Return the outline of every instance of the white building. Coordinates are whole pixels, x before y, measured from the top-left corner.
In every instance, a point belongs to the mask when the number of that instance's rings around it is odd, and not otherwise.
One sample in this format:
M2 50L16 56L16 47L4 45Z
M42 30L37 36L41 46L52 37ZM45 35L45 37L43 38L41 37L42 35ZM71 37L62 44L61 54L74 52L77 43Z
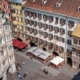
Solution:
M7 80L7 75L9 71L12 75L16 70L15 65L15 61L14 52L12 44L12 32L9 20L8 21L8 16L6 14L2 13L0 13L0 80Z
M63 57L65 60L66 63L66 59L69 58L71 59L72 51L72 45L71 40L72 42L71 34L73 30L74 30L76 26L80 21L80 9L79 5L80 1L78 0L27 0L26 4L24 6L24 17L25 33L25 40L28 42L32 42L39 46L40 47L45 47L48 51L53 52L53 51L57 52L59 56Z

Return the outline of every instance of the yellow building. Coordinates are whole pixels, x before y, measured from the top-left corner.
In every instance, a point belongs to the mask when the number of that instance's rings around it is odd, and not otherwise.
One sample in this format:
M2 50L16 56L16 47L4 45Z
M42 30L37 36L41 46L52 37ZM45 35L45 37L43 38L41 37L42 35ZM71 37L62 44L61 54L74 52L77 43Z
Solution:
M13 37L18 38L25 39L23 37L25 36L23 35L24 31L23 20L22 14L23 16L22 8L23 4L27 1L23 0L8 0L8 1L10 5L11 12L11 16L12 20L11 19L13 33Z

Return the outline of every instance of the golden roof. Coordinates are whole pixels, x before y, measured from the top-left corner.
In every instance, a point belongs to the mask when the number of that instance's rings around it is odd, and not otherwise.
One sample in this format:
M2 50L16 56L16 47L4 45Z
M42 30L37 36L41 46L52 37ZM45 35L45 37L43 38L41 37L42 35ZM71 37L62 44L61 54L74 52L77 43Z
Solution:
M80 22L75 28L72 33L72 36L79 37L80 39Z

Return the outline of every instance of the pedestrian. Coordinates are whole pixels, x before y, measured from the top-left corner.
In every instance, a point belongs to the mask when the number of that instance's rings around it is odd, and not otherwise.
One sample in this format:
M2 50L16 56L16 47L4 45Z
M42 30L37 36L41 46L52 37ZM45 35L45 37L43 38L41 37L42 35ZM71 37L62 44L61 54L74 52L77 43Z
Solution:
M28 72L27 72L23 74L24 79L28 74Z

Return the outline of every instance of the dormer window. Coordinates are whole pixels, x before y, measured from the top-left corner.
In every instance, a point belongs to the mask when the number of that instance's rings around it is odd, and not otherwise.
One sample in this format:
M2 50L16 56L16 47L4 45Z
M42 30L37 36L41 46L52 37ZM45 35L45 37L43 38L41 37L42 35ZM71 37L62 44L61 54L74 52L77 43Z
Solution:
M46 21L47 21L47 15L43 15L43 20Z
M42 18L42 14L38 14L38 19L41 20Z
M64 19L60 19L60 23L61 25L65 25L65 20Z
M74 26L74 22L72 21L68 21L68 24L69 28L75 27Z
M49 25L49 30L50 32L53 31L53 26L51 25Z
M49 16L48 20L49 18L49 22L53 22L53 17L51 16Z

